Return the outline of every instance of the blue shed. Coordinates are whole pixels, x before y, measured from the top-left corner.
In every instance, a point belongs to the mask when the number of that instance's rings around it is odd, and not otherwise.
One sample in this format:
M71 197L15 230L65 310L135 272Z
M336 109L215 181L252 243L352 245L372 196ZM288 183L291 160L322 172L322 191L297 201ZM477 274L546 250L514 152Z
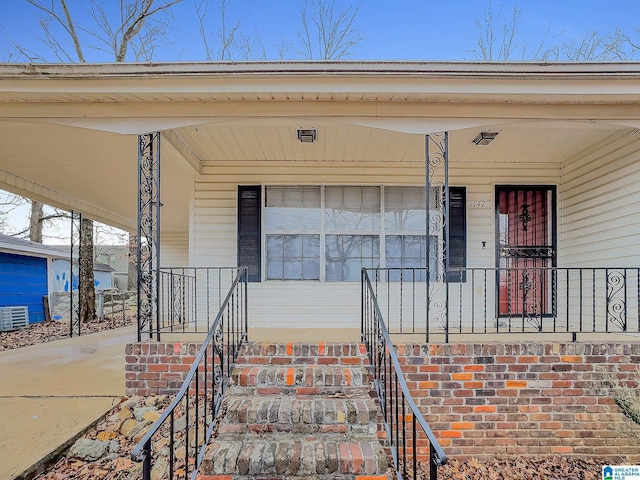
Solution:
M6 253L0 253L0 307L11 306L27 306L29 314L29 323L41 322L45 320L43 297L48 295L47 274L47 259Z
M50 265L54 258L63 258L69 254L59 248L40 244L0 234L0 307L17 306L27 306L29 314L29 323L35 323L45 321L43 298L49 294L49 280L48 273Z

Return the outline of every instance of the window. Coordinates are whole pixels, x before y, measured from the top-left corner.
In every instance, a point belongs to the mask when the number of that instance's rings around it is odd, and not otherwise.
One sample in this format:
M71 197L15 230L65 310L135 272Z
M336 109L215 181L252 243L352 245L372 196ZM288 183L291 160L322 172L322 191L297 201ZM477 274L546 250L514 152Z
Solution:
M267 269L267 279L288 280L320 280L319 270L320 266L320 235L293 235L267 235L267 255L266 259Z
M266 187L265 202L266 260L266 280L320 280L320 241L321 213L321 188L316 186L282 187Z
M429 269L431 281L441 281L443 277L441 263L436 260L442 257L443 231L441 222L431 222L430 228L428 266L426 262L427 236L425 187L396 186L266 186L264 191L263 228L262 241L265 245L263 263L265 280L359 281L361 269L381 267ZM453 268L466 265L465 192L464 187L451 187L451 221L450 225L451 255L450 264ZM439 188L433 188L430 197L430 207L433 213L442 206L442 196ZM425 281L425 271L415 271L415 281ZM414 272L403 272L403 279L414 279ZM394 272L389 279L400 280L400 272ZM250 229L253 238L255 228Z

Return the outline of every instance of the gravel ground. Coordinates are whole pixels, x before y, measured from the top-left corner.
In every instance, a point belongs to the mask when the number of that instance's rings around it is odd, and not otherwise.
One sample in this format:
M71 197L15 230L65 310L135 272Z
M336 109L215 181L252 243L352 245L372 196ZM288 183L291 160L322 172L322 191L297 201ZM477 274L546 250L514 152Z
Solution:
M61 321L51 321L35 324L31 324L28 328L9 332L0 332L0 351L13 349L52 341L69 337L69 323ZM135 321L135 315L128 315L123 322L121 314L112 319L108 317L90 322L81 324L81 334L83 335L107 330L133 324Z

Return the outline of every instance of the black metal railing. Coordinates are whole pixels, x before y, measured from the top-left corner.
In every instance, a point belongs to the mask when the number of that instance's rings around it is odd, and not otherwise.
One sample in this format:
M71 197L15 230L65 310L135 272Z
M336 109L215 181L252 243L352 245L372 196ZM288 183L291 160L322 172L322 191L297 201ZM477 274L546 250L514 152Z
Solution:
M450 334L555 333L566 333L575 341L579 333L640 332L640 268L551 267L547 268L520 267L515 268L469 268L450 270L446 276L431 274L427 282L427 269L409 268L389 268L367 269L381 309L385 312L389 330L393 334L426 334L426 341L439 340L438 334L447 342Z
M234 363L241 345L247 340L248 321L247 306L247 267L235 268L237 273L220 305L214 320L190 368L180 389L171 403L133 450L131 456L134 461L143 463L142 474L144 480L149 480L154 466L162 456L167 465L166 472L159 472L161 477L171 479L195 479L207 445L216 424L216 420Z
M408 478L416 479L421 478L437 479L437 467L446 463L446 456L411 395L403 375L400 363L388 331L367 270L362 270L362 316L361 335L366 347L385 424L387 437L391 451L397 476L400 480Z
M159 272L159 301L158 328L159 332L204 332L210 329L210 320L220 307L229 288L232 284L237 273L237 267L162 267ZM206 319L206 324L198 322L198 319Z

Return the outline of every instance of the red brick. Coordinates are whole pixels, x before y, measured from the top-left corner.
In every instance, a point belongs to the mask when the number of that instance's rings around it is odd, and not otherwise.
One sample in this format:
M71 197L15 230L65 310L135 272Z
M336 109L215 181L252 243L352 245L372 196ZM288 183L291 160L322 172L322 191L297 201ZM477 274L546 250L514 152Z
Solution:
M583 358L582 356L572 355L564 355L562 356L561 357L561 361L565 363L581 363L583 362Z

